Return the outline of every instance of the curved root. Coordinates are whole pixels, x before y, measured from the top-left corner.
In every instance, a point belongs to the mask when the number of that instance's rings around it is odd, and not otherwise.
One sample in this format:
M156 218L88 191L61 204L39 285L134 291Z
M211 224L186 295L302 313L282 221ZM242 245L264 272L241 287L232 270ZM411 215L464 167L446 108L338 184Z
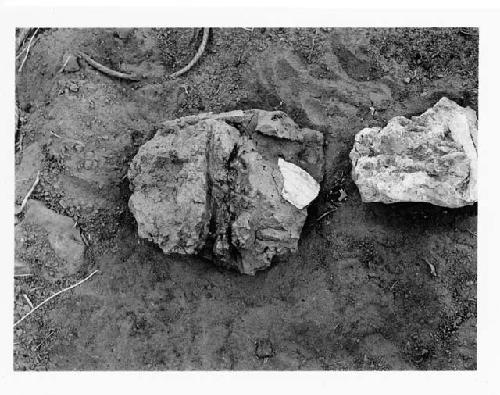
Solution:
M208 40L210 29L211 28L206 27L203 31L203 36L202 41L199 48L198 48L197 52L190 62L183 68L180 70L169 75L170 78L175 78L180 76L188 71L195 65L202 55L205 49Z
M77 55L82 58L93 67L99 71L109 76L122 79L133 81L139 81L141 78L133 74L129 74L115 71L99 63L94 60L88 55L78 50Z

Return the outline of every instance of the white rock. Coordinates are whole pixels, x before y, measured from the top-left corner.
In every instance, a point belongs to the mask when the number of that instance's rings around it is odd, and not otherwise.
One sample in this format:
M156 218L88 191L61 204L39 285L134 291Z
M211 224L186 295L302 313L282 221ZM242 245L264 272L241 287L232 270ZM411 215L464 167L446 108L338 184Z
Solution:
M289 202L299 209L303 209L305 207L313 200L317 197L320 189L320 185L311 175L301 168L292 163L286 161L279 157L278 162L279 168L283 177L283 183L282 196Z
M437 205L454 208L472 204L477 201L477 118L474 110L462 107L447 98L442 98L436 105L421 115L408 119L401 116L391 119L385 128L365 128L356 135L354 146L350 154L352 165L352 177L357 185L364 202L426 202Z

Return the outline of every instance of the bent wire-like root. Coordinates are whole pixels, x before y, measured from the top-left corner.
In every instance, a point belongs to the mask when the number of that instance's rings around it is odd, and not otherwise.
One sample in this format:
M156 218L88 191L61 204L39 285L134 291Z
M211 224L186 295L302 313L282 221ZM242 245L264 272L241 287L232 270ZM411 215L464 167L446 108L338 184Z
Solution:
M98 270L94 270L93 272L83 279L74 284L55 293L43 301L33 308L27 313L13 324L14 328L23 321L27 318L33 313L41 307L57 296L76 287L89 279L95 274L100 271Z
M205 49L208 39L210 31L210 28L206 27L203 30L203 34L202 41L195 55L192 59L185 67L178 71L173 73L168 77L172 78L176 78L190 70L198 61L202 55Z
M139 81L141 78L136 75L132 74L123 73L121 72L115 71L99 63L83 52L79 51L78 50L77 55L82 58L93 67L99 71L109 76L122 79L133 81Z

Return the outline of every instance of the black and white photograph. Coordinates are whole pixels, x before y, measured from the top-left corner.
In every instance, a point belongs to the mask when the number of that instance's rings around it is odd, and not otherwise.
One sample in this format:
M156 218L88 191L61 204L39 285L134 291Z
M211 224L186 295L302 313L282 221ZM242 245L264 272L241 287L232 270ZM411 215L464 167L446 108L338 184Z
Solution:
M482 30L476 23L438 26L289 26L200 24L195 26L100 26L90 22L86 28L17 24L9 39L16 52L8 52L15 67L15 123L11 122L14 180L13 260L12 300L12 371L17 374L32 372L301 371L345 372L448 371L476 372L478 368L478 154L484 130L478 128L483 102L479 100L479 58Z

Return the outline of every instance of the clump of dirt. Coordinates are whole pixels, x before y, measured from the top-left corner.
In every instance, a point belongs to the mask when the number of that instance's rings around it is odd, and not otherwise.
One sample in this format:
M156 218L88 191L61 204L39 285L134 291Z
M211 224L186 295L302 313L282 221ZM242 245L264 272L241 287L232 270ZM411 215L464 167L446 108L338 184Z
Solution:
M15 328L14 363L15 370L136 369L476 369L476 206L450 210L423 204L363 204L350 177L349 155L356 133L364 127L385 125L394 115L417 116L444 96L477 110L477 32L458 29L212 29L204 56L188 73L174 80L165 77L185 65L198 49L202 29L42 29L15 84L21 115L18 136L24 136L16 157L18 180L26 148L33 142L42 147L39 166L24 166L40 170L40 181L31 197L58 213L73 218L87 241L85 270L101 270L90 280L53 300ZM252 278L218 268L201 259L166 256L157 246L138 238L136 224L127 207L130 191L126 174L137 149L154 135L164 120L200 113L255 108L284 111L300 126L322 131L325 138L325 175L320 196L310 208L297 253ZM25 296L34 304L81 278L79 274L50 283L37 275L15 279L15 319L30 309ZM146 76L141 81L131 82L107 77L81 60L72 72L59 72L67 56L79 50L115 70Z
M128 205L137 222L139 236L155 242L166 254L204 255L216 264L251 275L268 267L280 257L296 252L301 230L307 216L306 206L318 195L323 174L323 137L320 132L309 129L301 129L283 112L268 112L260 110L251 110L214 114L201 114L168 121L155 137L142 146L132 162L127 176L133 190Z

